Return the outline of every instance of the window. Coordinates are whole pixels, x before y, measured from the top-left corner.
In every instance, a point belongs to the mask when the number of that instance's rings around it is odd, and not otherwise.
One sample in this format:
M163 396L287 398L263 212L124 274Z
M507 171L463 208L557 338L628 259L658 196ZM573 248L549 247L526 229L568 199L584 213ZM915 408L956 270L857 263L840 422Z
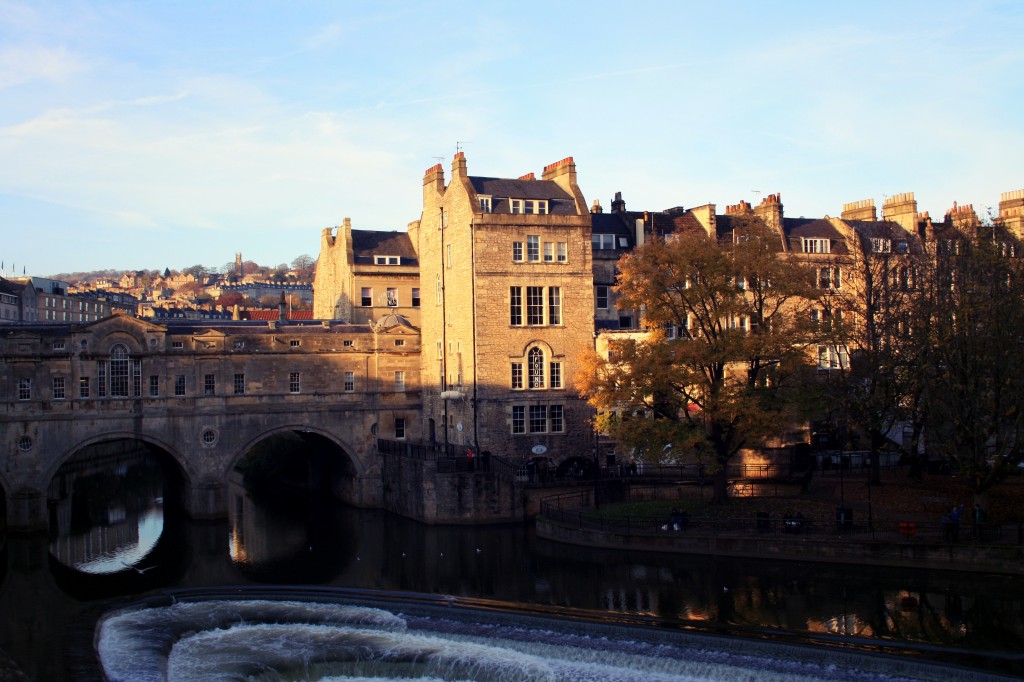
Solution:
M351 339L346 339L342 341L342 346L348 348L348 347L352 347L353 343Z
M216 383L214 374L205 374L204 377L204 395L210 396L215 395L216 391Z
M522 287L514 286L510 288L510 324L516 326L523 324L522 309Z
M606 285L597 285L595 289L595 301L597 309L607 309L609 304L609 287Z
M805 253L818 253L825 254L830 253L830 239L824 238L802 238L802 251Z
M522 262L524 259L524 245L522 241L514 241L512 244L512 258L514 262Z
M818 269L818 288L823 289L837 290L841 288L841 267L822 267Z
M891 240L884 238L876 238L871 238L871 251L874 253L891 253Z
M552 432L560 433L564 431L564 413L562 405L551 405L549 408L549 430Z
M615 250L615 236L612 234L592 234L592 250Z
M174 349L183 349L184 345L182 341L172 341L171 344L171 348Z
M527 235L527 260L530 262L539 262L540 258L540 243L538 235Z
M543 242L543 260L547 263L554 262L554 249L555 245L551 242Z
M79 398L85 399L90 397L90 377L80 377L79 382Z
M521 434L526 432L525 417L525 406L517 405L512 407L512 434Z
M511 200L513 208L512 213L538 214L547 214L548 210L548 200L522 200L515 199ZM519 210L515 210L518 205Z
M821 345L818 347L819 359L818 368L826 370L837 369L845 369L849 368L849 360L847 348L843 347Z
M350 371L345 371L343 375L343 390L346 392L354 392L355 386L355 377L354 372Z
M377 265L400 265L401 261L400 256L390 256L376 255L374 258L374 263Z
M524 212L523 205L523 200L519 199L510 199L510 209L511 213L515 214L519 214Z
M398 306L398 302L397 289L392 287L386 288L386 300L387 306L392 307Z
M109 396L116 398L125 398L129 396L129 370L130 360L127 347L122 344L116 344L111 351L110 364L109 383Z
M478 196L479 206L480 211L484 213L488 213L492 212L492 196Z
M65 342L61 341L56 341L52 343L52 350L57 351L61 351L65 350Z
M537 286L528 286L526 290L527 325L544 325L544 301L543 294L544 288Z
M245 394L245 377L244 373L235 373L233 377L233 393L237 395Z
M406 427L405 418L401 417L396 417L394 424L394 435L396 439L404 439L406 434Z
M300 376L300 372L289 372L289 393L293 394L297 394L301 392Z
M531 405L529 408L529 429L530 433L542 433L547 431L547 406L543 405Z
M55 400L63 400L66 398L65 389L65 377L53 377L52 382L52 398Z
M560 287L548 287L548 324L553 325L561 325L561 310Z
M550 362L549 366L550 388L554 389L558 389L562 388L562 381L561 362Z
M405 340L403 339L395 339L394 342L394 346L399 347L404 346L405 344Z
M160 379L159 375L150 375L149 380L149 397L158 397L159 395Z
M366 287L361 287L361 301L360 305L363 307L372 307L372 288Z
M627 316L619 316L619 329L628 329L632 328L633 324L632 316L625 315Z
M131 362L132 386L132 397L141 397L142 393L142 367L140 359L132 359Z
M436 341L436 356L439 361L444 358L443 351L443 345L441 341Z
M442 305L443 301L443 289L441 277L439 274L435 276L436 288L436 305Z
M417 286L411 289L411 301L412 307L416 308L420 307L420 290Z
M520 362L513 362L511 365L511 389L523 389L523 364Z
M181 397L185 396L186 392L186 381L184 375L178 375L175 377L174 390L174 395L177 397Z
M528 368L528 387L531 389L541 389L545 387L544 356L543 351L537 347L529 349L527 356Z
M405 382L405 371L395 371L394 376L394 387L396 392L404 392L406 387Z
M18 400L31 400L32 396L32 380L29 378L22 378L18 380Z
M557 258L558 262L567 262L567 242L557 242Z
M289 347L291 348L295 348L300 347L301 343L301 341L297 339L293 339L289 341Z

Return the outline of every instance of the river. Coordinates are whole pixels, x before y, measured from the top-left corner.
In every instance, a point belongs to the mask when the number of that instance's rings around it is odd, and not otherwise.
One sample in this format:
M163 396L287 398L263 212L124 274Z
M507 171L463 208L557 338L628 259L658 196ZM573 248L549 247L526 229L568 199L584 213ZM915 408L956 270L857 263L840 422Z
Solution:
M1024 671L1024 583L1013 578L990 575L596 550L558 544L536 538L530 526L432 527L379 511L354 509L304 494L249 495L237 479L228 493L229 519L217 522L194 522L164 503L163 469L155 456L142 453L102 458L63 469L51 486L51 535L6 537L0 599L0 647L9 659L7 666L34 680L100 679L95 644L121 669L135 656L130 639L113 619L106 637L94 638L95 623L110 609L127 608L131 618L138 598L151 598L148 617L169 629L162 636L173 642L184 632L221 631L207 624L224 617L258 622L261 637L281 641L282 633L267 630L270 622L281 624L282 616L262 603L262 616L223 616L239 608L236 598L300 599L302 615L285 630L299 639L309 617L329 620L332 627L349 628L352 620L376 623L370 648L392 651L398 646L394 618L402 619L401 632L432 616L409 605L555 618L551 623L590 620L638 627L637 633L678 631L724 635L733 642L809 643L823 652L862 650L1018 675ZM210 652L237 649L226 638L203 645L174 662L185 670L204 670L218 659ZM308 667L296 679L356 679L311 673ZM209 602L203 616L183 609L200 609L195 594ZM421 679L464 679L427 671ZM458 671L468 679L505 679ZM120 678L108 668L111 679L146 679L142 674ZM250 642L263 641L249 631L240 637ZM623 650L618 662L641 654ZM508 679L534 679L520 671ZM375 604L391 604L381 612L372 611ZM445 626L446 638L460 628ZM600 677L591 670L579 679ZM544 661L560 660L550 651Z

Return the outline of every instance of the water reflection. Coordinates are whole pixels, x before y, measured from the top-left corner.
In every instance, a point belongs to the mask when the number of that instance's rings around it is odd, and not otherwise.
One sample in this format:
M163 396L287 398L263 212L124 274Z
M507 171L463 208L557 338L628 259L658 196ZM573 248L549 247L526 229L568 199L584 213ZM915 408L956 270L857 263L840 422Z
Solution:
M163 529L163 475L157 456L143 445L130 441L119 441L92 446L61 466L48 488L48 504L50 519L50 553L63 564L87 573L106 574L122 571L139 563L155 546Z
M979 662L979 652L1024 652L1024 581L998 576L595 550L538 540L528 526L431 527L375 510L355 510L309 495L251 498L237 478L230 485L227 522L193 522L160 501L166 493L166 467L148 451L129 463L125 453L106 453L58 474L51 489L53 530L41 556L51 555L50 568L33 558L32 540L16 538L0 595L0 646L26 670L57 670L35 679L66 678L64 662L44 643L58 640L86 609L99 612L99 599L169 588L277 585L305 585L447 595L564 612L587 613L676 628L756 635L772 634L828 642L840 637L867 638L895 650L912 646L946 647L959 662ZM91 632L82 635L83 657L92 655ZM26 594L36 606L25 609Z

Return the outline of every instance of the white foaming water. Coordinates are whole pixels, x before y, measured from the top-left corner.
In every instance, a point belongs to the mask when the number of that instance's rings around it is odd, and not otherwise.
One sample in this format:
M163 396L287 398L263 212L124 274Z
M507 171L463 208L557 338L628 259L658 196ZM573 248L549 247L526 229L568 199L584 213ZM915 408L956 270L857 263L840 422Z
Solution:
M383 609L324 603L255 600L187 603L113 613L102 621L96 638L103 671L111 682L161 680L251 680L255 681L312 680L347 682L407 679L494 682L658 682L698 680L715 682L836 680L866 682L918 679L913 675L891 676L830 662L826 654L819 661L789 660L771 655L747 655L679 644L643 642L469 621L399 616Z

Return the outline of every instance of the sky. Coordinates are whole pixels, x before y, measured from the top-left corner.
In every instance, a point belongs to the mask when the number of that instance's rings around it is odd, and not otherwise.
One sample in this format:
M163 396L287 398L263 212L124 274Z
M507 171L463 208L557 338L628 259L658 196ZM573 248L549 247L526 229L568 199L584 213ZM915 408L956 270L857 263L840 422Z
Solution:
M271 266L318 254L321 231L350 217L356 229L402 230L421 215L423 171L440 161L447 176L456 150L465 152L470 175L515 178L572 155L584 197L605 205L620 191L630 211L732 204L780 192L786 216L837 216L846 202L915 191L919 209L940 217L956 202L995 211L1001 192L1024 188L1024 41L1024 1L657 2L360 2L339 0L320 2L113 2L0 0L0 257L5 274L45 276L103 269L223 268L240 251L244 259Z

